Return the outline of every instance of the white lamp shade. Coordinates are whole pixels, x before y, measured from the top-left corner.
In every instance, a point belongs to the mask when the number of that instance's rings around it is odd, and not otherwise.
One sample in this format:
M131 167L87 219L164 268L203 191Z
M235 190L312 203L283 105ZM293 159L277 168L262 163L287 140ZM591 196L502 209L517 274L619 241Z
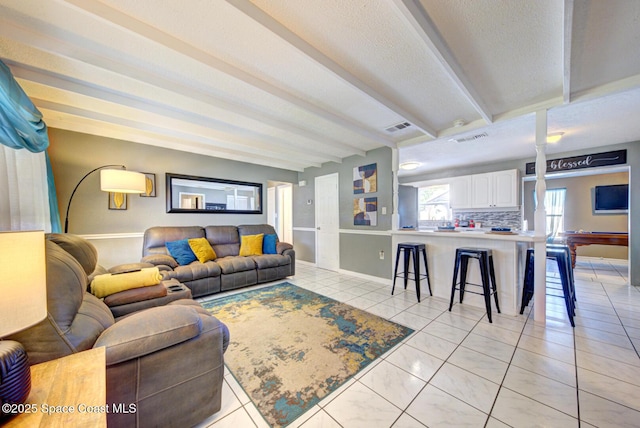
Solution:
M0 337L4 337L27 328L43 320L47 315L46 270L44 231L21 231L19 232L0 232L0 305Z
M106 192L127 193L144 193L146 190L146 179L144 174L138 172L116 169L102 169L100 173L101 190Z

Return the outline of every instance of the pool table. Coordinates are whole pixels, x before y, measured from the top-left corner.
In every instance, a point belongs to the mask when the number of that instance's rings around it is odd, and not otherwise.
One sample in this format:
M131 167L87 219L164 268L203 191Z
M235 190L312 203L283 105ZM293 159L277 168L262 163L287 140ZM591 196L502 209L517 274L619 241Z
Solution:
M628 246L628 232L588 232L568 231L560 234L565 240L570 249L572 263L572 267L575 267L576 259L576 247L580 246L596 244L601 245L605 245Z

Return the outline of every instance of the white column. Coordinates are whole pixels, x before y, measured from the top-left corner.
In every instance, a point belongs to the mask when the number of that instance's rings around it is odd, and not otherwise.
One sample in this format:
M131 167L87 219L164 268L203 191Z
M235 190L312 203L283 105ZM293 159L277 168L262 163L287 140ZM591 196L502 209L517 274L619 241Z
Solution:
M399 188L398 176L399 164L399 150L396 148L392 148L392 202L393 206L392 219L392 224L391 226L393 231L399 230L399 212L398 208L399 204L399 194L398 196Z
M546 189L546 183L545 179L546 169L546 156L545 152L546 146L547 124L547 111L544 110L536 112L536 151L537 153L535 166L536 178L536 198L537 204L534 216L534 232L536 237L546 237L546 208L544 204ZM534 321L541 323L546 323L546 239L534 243L534 252L535 256L534 269Z

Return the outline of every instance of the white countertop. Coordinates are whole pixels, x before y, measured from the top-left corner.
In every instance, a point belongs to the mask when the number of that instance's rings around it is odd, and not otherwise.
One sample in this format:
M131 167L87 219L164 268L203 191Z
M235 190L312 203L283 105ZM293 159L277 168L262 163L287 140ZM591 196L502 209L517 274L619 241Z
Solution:
M493 232L489 230L482 230L476 229L448 231L428 230L411 230L401 229L403 230L393 231L391 235L409 236L409 235L425 237L433 236L435 237L460 238L467 238L487 240L488 239L505 241L528 242L541 242L546 241L546 236L535 236L533 231L523 232L513 232L509 234Z

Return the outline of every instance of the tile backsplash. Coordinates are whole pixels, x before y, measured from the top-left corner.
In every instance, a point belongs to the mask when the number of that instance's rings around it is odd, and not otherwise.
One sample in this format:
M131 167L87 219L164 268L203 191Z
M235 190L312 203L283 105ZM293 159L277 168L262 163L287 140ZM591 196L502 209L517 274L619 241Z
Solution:
M481 223L483 228L494 227L509 227L513 229L521 229L522 225L522 215L520 211L482 211L460 210L453 210L453 219L468 220L473 219L475 223ZM419 221L419 228L433 228L443 225L444 221Z

